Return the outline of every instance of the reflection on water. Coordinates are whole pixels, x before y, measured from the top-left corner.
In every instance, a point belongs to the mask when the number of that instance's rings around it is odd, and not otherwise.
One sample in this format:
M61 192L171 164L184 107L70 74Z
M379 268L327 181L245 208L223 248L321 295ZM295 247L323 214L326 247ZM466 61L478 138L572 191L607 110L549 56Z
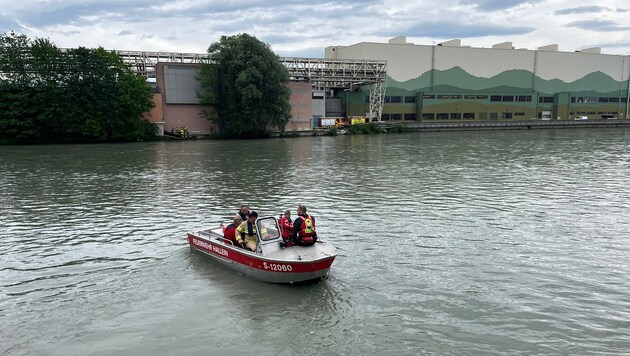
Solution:
M626 352L630 347L629 223L630 131L620 129L442 133L235 141L204 141L98 145L0 147L0 317L0 354L194 354L217 350L221 353L302 354L464 353L468 354L559 353L581 354ZM278 286L254 281L187 251L185 232L229 219L243 201L264 215L276 215L303 202L318 219L319 233L335 245L339 254L328 280L308 286Z

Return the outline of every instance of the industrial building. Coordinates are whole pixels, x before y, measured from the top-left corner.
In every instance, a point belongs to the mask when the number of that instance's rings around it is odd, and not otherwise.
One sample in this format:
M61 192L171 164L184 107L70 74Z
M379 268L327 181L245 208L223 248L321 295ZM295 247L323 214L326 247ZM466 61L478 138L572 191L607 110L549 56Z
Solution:
M588 48L573 52L560 52L557 45L542 46L535 50L515 49L511 42L500 43L488 48L474 48L461 45L461 40L453 40L435 45L418 45L407 42L404 36L391 39L388 43L374 43L364 42L346 46L332 46L325 49L325 59L340 59L355 58L387 61L387 71L388 77L381 120L445 121L450 120L525 120L536 119L547 120L628 118L630 56L602 54L600 48ZM345 115L366 115L367 88L358 91L338 93Z
M572 120L629 119L630 56L602 54L600 48L588 48L573 52L560 52L557 45L542 46L535 50L516 48L509 41L486 48L463 47L459 39L432 45L418 45L407 42L405 37L396 37L385 43L363 42L346 46L325 47L325 58L279 58L290 74L292 118L285 130L292 131L309 130L317 126L321 117L365 117L372 121L406 121L439 122L549 120ZM191 132L205 133L214 131L213 125L200 114L202 110L213 110L200 106L195 92L201 89L195 77L199 63L206 54L151 53L147 52L118 52L137 71L154 79L156 90L154 97L156 108L147 116L165 130L186 126Z

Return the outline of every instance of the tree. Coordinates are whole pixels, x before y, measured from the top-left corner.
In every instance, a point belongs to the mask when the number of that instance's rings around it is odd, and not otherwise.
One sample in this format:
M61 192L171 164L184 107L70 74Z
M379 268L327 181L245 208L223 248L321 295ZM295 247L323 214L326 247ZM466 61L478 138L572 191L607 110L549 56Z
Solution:
M237 137L259 137L267 134L269 127L275 126L282 130L291 117L291 108L289 103L290 91L287 86L289 79L288 71L280 62L278 56L273 53L268 45L247 34L241 34L233 36L222 36L220 41L211 44L208 50L208 60L201 64L197 79L205 91L198 94L201 103L212 106L215 112L211 114L204 112L205 116L217 124L224 133Z
M47 39L37 39L32 41L25 36L13 33L0 35L0 139L18 143L98 141L127 141L147 138L155 134L157 127L140 116L153 107L151 88L146 84L145 78L134 73L115 52L107 51L101 48L95 49L78 48L62 51Z

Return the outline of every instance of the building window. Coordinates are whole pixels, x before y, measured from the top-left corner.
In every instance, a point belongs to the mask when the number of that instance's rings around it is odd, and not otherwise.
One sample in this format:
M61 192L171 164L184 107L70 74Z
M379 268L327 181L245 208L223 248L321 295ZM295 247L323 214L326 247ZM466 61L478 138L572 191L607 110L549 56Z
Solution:
M598 100L599 103L605 103L609 102L609 98L605 97L599 97Z
M531 102L532 98L531 96L518 96L517 99L518 102Z
M608 101L611 102L619 102L619 98L608 98Z
M399 96L385 96L385 103L401 103L401 97Z
M498 113L489 113L489 119L492 120L497 120L498 118Z
M434 120L435 118L435 114L433 113L423 113L422 116L422 120Z
M482 113L479 113L479 119L482 120L487 120L488 118L488 113L484 112L480 112Z
M414 113L405 113L404 116L404 120L416 120L416 114Z
M450 119L455 120L461 120L461 113L451 113L450 115Z
M450 98L453 99L462 99L462 95L450 95Z
M503 97L499 96L490 96L490 101L492 102L496 102L501 101L501 98Z
M449 114L447 113L437 113L436 116L437 119L440 120L447 120L449 118Z
M488 98L488 96L486 95L478 95L477 94L476 99L482 99L487 100Z
M511 112L505 112L501 114L501 119L512 119L513 115Z
M423 97L422 95L423 99L435 99L435 95L423 95Z
M514 96L503 96L502 99L503 102L513 102L514 100Z
M464 99L475 99L477 98L476 95L466 95L465 94Z
M398 113L394 114L391 114L390 118L392 119L390 120L401 120L402 116L402 114Z
M369 103L370 101L370 96L365 96L365 103Z
M416 101L416 97L414 96L405 96L404 98L404 102L407 103L415 103Z
M572 103L576 103L576 97L571 97L570 102Z
M525 116L525 113L523 112L516 112L512 115L517 116Z
M381 120L385 121L390 120L390 114L382 114L381 116Z
M475 114L473 113L463 113L463 119L468 120L474 120L475 118Z
M596 97L579 97L577 101L579 103L597 103L598 101Z
M554 97L550 97L549 96L545 97L539 97L539 103L554 103Z
M450 99L450 95L437 95L437 99Z

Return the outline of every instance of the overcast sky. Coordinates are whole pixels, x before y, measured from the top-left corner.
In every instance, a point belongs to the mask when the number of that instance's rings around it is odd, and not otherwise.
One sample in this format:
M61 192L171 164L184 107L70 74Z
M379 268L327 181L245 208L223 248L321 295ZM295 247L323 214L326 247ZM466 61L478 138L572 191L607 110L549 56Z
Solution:
M34 37L50 38L58 47L103 47L107 49L205 53L208 46L222 35L249 33L270 44L279 55L323 57L323 47L334 45L346 45L364 41L385 42L392 37L404 35L409 42L428 45L455 38L462 38L462 44L477 47L489 47L498 42L512 41L516 48L534 48L556 42L562 51L571 51L599 45L604 53L619 54L630 54L630 0L612 0L587 1L577 0L452 0L432 1L418 0L374 1L345 0L325 1L253 0L219 1L185 0L174 1L154 0L0 0L0 33L14 31Z

